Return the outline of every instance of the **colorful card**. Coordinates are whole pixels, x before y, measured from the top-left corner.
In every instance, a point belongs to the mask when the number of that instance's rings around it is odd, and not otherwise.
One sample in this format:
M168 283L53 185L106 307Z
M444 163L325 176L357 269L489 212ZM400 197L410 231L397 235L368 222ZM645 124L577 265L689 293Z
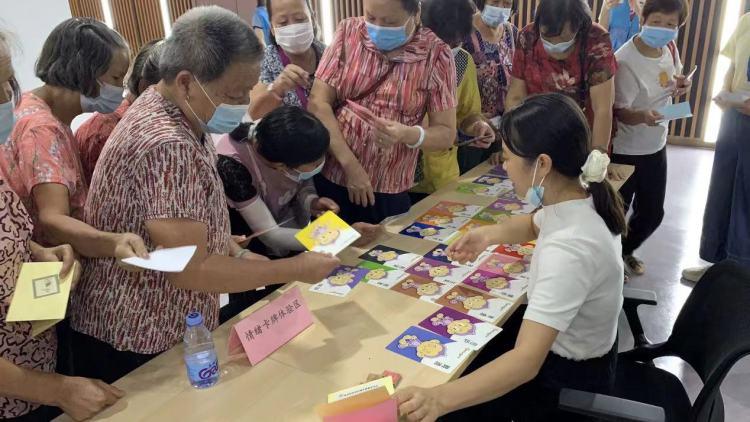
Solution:
M407 269L420 260L422 256L381 245L378 245L358 258L396 269L405 270Z
M512 212L521 210L523 207L523 202L519 199L498 199L486 208L489 210L498 211Z
M474 221L475 220L483 221L492 224L499 224L503 223L512 217L513 213L506 211L502 211L494 210L487 208L474 217Z
M419 326L427 330L460 343L464 344L473 350L479 350L483 347L494 337L501 332L501 328L450 308L443 307L420 323Z
M473 269L466 267L458 266L440 261L435 261L426 258L407 270L408 273L442 283L449 284L458 284L470 274Z
M440 243L449 243L458 235L458 231L456 229L444 228L428 225L421 223L414 223L399 233L408 236L432 241Z
M434 213L451 215L459 217L465 217L470 218L477 214L482 208L481 206L465 204L454 202L441 201L428 211Z
M508 177L507 171L504 170L502 166L495 166L488 171L488 175L489 174L497 176L504 178L508 178L509 176Z
M472 219L459 230L460 234L464 234L471 230L488 226L494 224L490 222L482 220Z
M480 185L493 186L504 185L508 187L512 188L512 185L509 179L505 178L495 175L491 175L483 175L474 180L472 183Z
M372 381L329 394L328 397L328 403L332 403L337 401L342 400L383 387L387 390L388 394L392 395L395 391L393 380L389 375Z
M329 210L305 228L299 231L294 237L310 251L325 253L336 255L357 240L361 235L335 214Z
M447 257L446 252L448 246L440 244L426 255L425 254L425 258L429 260L439 261L444 263L451 264L454 266L460 267L477 268L481 262L489 256L492 252L492 250L488 250L479 255L477 259L473 262L465 263L461 263L452 261Z
M528 282L526 279L516 279L482 270L477 270L464 280L463 283L473 288L487 292L495 296L502 297L512 301L516 300L526 293Z
M458 184L457 192L467 194L495 197L507 197L511 198L515 196L512 186L501 185L495 185L491 186L471 183Z
M470 220L468 217L460 217L451 215L432 212L429 212L416 219L416 222L423 223L429 225L447 228L452 228L457 229L461 227Z
M409 296L423 300L427 302L433 303L447 292L452 286L447 285L428 279L412 275L406 275L408 276L395 285L391 290L400 292Z
M525 278L529 267L529 263L521 259L496 253L493 253L484 261L480 264L479 269L500 275L516 279L521 278Z
M484 292L476 290L464 285L457 285L452 288L443 296L438 299L435 303L445 306L487 322L494 323L500 319L504 314L510 310L512 303L506 300L494 297Z
M359 265L359 267L365 269L367 273L364 278L364 281L375 286L386 289L390 289L405 277L406 277L406 273L402 270L392 268L368 261L362 261Z
M531 257L533 254L535 247L535 243L531 242L530 243L509 245L501 245L494 249L494 252L504 255L509 256L527 261L530 261Z
M351 291L359 282L363 280L368 273L368 269L346 266L340 266L333 271L327 278L311 287L310 290L317 293L326 294L341 297L348 295Z
M410 327L390 344L386 348L391 351L414 361L418 362L446 373L451 373L457 369L470 355L471 349L461 343L423 329L418 327Z

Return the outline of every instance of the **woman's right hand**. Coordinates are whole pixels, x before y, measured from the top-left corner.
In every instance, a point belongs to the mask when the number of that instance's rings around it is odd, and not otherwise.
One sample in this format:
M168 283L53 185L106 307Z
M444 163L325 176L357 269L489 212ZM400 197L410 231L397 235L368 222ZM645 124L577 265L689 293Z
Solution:
M456 261L460 263L466 263L475 261L479 256L483 252L490 246L490 240L482 233L481 229L472 229L448 247L446 254L452 261Z
M284 69L280 75L276 79L273 84L273 91L281 97L282 97L297 87L307 88L311 88L311 82L310 75L305 70L298 66L293 64L289 64Z
M59 383L57 390L58 397L56 401L57 405L68 415L73 419L77 421L85 420L93 417L103 410L117 402L120 398L124 397L125 392L111 385L105 383L99 380L78 377L58 376Z
M343 167L346 175L346 179L350 202L363 207L371 206L375 204L374 192L370 178L370 177L359 162L354 160L352 164Z
M122 259L133 257L139 257L145 259L149 257L148 250L142 238L134 233L121 233L116 235L115 242L114 255L120 267L130 272L140 272L144 269L137 267L131 266L122 262Z
M649 111L644 111L642 115L642 122L649 126L655 127L660 125L660 121L664 119L664 116L655 110Z
M314 252L304 252L290 259L297 265L298 281L309 283L318 283L332 273L335 268L341 264L339 258L329 254L325 254Z

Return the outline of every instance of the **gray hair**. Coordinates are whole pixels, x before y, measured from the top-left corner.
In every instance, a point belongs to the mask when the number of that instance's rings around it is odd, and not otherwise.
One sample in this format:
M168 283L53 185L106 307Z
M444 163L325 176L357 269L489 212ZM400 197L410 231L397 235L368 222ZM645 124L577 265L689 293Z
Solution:
M180 17L173 26L171 35L166 39L162 48L159 66L159 73L165 82L172 82L180 71L186 70L192 73L200 82L209 82L220 78L229 66L236 61L249 62L257 62L261 60L263 53L261 45L251 27L236 14L218 6L195 7Z

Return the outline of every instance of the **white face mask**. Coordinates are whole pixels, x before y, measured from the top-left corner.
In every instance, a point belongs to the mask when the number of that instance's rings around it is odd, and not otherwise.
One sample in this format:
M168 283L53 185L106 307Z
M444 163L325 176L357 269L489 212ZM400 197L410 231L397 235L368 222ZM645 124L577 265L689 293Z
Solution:
M124 88L97 81L100 85L99 94L97 97L87 97L81 94L81 105L84 112L114 113L117 109L123 100Z
M548 54L562 54L566 52L573 46L576 41L577 35L570 40L565 42L555 44L551 42L540 36L543 46L545 50Z
M299 54L308 50L314 41L314 30L312 21L280 27L274 27L274 36L277 43L284 51L293 54Z

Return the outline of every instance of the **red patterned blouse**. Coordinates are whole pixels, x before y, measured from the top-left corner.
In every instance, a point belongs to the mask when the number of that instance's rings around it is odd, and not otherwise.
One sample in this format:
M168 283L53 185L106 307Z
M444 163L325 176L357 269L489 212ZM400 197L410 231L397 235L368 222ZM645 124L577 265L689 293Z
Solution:
M207 225L208 254L226 255L230 239L229 219L223 186L216 167L217 156L211 139L196 137L180 109L151 87L136 100L110 137L101 154L85 207L85 221L97 229L107 232L133 232L145 239L150 251L159 245L150 244L145 224L148 220L165 219L190 219ZM86 259L81 281L73 297L71 326L77 331L93 336L121 350L145 354L159 353L177 344L183 335L185 316L194 309L202 314L208 328L213 329L218 325L219 299L217 294L180 289L171 284L163 273L148 271L136 274L121 269L113 259Z
M116 126L123 117L132 102L125 98L115 112L106 114L96 113L80 126L76 132L75 137L87 183L91 184L91 180L97 161L106 142Z

